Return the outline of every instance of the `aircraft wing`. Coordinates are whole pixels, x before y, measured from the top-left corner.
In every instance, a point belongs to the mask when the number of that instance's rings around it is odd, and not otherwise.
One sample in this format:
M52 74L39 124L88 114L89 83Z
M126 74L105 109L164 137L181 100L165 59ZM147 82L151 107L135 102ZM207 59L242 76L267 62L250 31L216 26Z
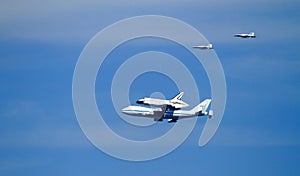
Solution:
M175 109L173 110L178 109L179 109L190 106L186 103L180 100L175 101L177 102L167 102L160 104L150 104L150 105L162 108L163 110L166 106L166 109Z
M176 111L176 108L170 105L165 105L160 108L161 109L159 113L160 114L155 115L154 117L154 121L162 121L165 113L168 109L168 112L170 110L174 112L175 109Z
M163 106L159 109L162 109L158 112L159 111L155 112L158 114L155 114L154 119L154 121L162 121L164 114L165 113L167 109L167 105Z

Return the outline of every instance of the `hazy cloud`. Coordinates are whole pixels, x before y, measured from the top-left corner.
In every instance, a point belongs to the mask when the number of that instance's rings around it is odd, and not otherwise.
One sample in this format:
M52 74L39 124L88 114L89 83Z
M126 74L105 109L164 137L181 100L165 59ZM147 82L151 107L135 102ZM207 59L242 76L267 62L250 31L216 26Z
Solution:
M191 18L199 19L199 22L206 24L199 29L204 31L212 41L225 41L229 42L232 36L236 32L241 32L251 30L255 30L259 34L270 40L274 40L290 38L294 37L299 38L299 25L293 19L292 21L285 18L281 19L279 17L284 16L285 11L281 14L277 12L273 15L281 15L277 18L271 20L265 17L266 14L270 13L268 9L271 5L275 10L288 2L280 0L272 1L240 1L236 0L222 1L200 1L195 0L181 1L174 1L170 0L164 1L148 1L150 0L135 1L83 1L79 0L75 1L38 1L36 0L22 1L15 0L2 2L0 8L1 15L0 18L0 23L2 27L0 34L6 38L26 40L32 40L58 42L69 42L87 41L97 32L118 20L138 15L152 14L173 16L175 17L181 14L189 15L190 11L182 11L177 7L184 6L194 6L190 10L193 14ZM254 15L258 9L262 17L253 19L246 14L247 6L251 7L248 13L253 10ZM293 4L296 6L299 2L291 0L288 4ZM136 11L127 10L134 6ZM173 9L177 12L175 13L165 9ZM230 18L223 18L229 14ZM192 25L197 26L197 21ZM148 11L150 6L153 10ZM263 12L264 8L267 12ZM286 33L287 30L291 32Z
M211 144L217 146L238 146L236 147L245 146L274 146L300 146L300 143L299 136L295 135L291 135L281 130L281 134L277 132L279 131L273 131L269 129L253 128L228 126L226 127L221 127L215 137L214 140L212 140Z

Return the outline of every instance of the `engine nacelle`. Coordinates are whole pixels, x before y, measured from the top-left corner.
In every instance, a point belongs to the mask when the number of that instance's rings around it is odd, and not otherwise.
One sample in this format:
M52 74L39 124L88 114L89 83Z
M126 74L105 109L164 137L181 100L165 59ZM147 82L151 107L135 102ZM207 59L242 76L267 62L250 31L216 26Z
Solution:
M209 113L208 113L210 120L213 116L213 110L209 110Z

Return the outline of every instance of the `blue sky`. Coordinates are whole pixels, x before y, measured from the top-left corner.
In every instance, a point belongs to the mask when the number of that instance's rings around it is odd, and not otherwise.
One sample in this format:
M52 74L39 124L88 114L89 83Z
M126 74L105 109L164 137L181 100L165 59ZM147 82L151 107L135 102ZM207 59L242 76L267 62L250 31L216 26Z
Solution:
M22 1L13 0L0 2L0 82L0 175L84 175L155 175L266 175L299 175L300 149L300 92L300 57L299 53L300 25L299 0L263 0L241 1L235 0L221 1L199 1L195 0L181 1L121 1L70 1L64 2L47 0L42 2L34 0ZM116 21L133 16L150 14L170 16L182 20L196 28L213 44L223 66L227 85L227 101L225 113L219 129L209 144L202 148L198 147L198 137L206 120L198 119L196 126L187 140L173 152L159 159L143 162L129 162L110 157L93 146L83 134L77 122L72 103L72 77L77 60L85 45L97 32ZM149 74L139 78L133 85L138 93L132 95L131 99L141 96L146 96L153 91L165 91L167 97L175 96L177 89L172 89L172 82L161 75ZM231 37L234 33L256 31L257 39L244 40ZM198 79L205 95L210 95L207 79L200 69L202 77ZM113 127L125 135L130 135L133 131L116 122L111 121ZM152 86L147 88L140 87L143 82L156 81L154 77L160 81L167 81L157 87ZM150 46L144 45L136 49L137 53L145 47L159 48L160 41L152 41ZM155 128L161 127L163 131L170 128L170 124L162 123ZM96 94L107 93L105 85L97 90ZM180 54L169 45L165 48L161 45L163 49ZM111 107L106 107L104 112L110 116L116 113L109 111ZM147 132L134 137L148 137ZM109 76L101 80L109 83ZM193 65L188 61L186 65Z

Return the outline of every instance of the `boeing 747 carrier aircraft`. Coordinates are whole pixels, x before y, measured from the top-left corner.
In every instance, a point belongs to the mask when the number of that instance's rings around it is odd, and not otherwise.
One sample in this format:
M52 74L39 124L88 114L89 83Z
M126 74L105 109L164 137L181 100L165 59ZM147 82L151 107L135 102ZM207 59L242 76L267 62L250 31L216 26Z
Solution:
M130 106L127 107L122 109L122 113L134 116L138 116L152 118L156 121L163 121L163 119L167 119L169 123L172 122L177 122L177 120L199 116L203 116L208 115L211 119L213 115L213 111L211 110L208 112L206 111L210 105L211 99L207 99L202 102L190 110L181 110L181 108L189 106L188 105L188 104L182 101L181 98L183 94L185 93L181 92L171 100L166 100L150 98L139 99L136 103L141 104L147 105L156 106L156 107Z

